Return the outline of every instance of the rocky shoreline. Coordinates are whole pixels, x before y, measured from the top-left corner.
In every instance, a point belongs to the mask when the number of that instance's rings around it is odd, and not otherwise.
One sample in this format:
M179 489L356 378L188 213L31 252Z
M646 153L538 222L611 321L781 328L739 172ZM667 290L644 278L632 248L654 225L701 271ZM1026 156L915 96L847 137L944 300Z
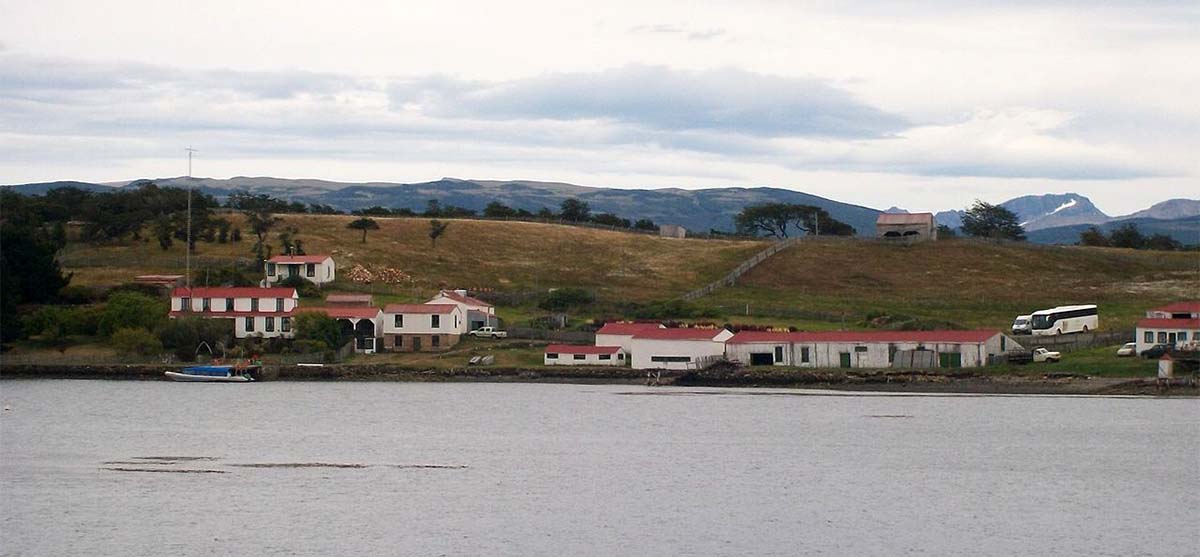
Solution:
M302 381L501 382L575 383L580 384L655 384L694 387L754 387L795 388L891 392L989 394L1128 395L1173 396L1200 396L1200 387L1179 380L1168 388L1162 388L1151 378L1105 378L1071 374L1048 376L997 375L963 371L947 373L909 370L900 371L878 370L866 371L775 369L721 369L698 371L670 371L648 379L646 372L627 368L560 367L535 368L513 368L479 367L444 369L413 368L386 364L337 364L322 366L268 366L264 372L264 380ZM159 365L6 365L0 371L0 379L49 379L164 380L163 372L176 367Z

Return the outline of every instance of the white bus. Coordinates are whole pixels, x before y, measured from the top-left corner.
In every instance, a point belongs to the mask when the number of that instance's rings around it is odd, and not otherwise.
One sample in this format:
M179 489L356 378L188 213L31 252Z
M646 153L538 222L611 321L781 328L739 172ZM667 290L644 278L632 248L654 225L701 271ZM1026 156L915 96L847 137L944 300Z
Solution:
M1034 312L1031 319L1031 334L1036 335L1057 335L1071 333L1094 331L1098 328L1098 310L1096 305L1075 305L1071 306L1062 306Z

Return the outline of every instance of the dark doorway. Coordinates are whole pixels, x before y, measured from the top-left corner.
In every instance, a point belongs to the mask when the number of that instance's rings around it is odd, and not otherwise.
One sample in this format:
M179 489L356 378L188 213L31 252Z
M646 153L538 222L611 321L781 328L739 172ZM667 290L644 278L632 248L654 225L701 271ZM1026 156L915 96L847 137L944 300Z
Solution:
M750 365L772 365L774 362L773 354L769 353L750 353Z

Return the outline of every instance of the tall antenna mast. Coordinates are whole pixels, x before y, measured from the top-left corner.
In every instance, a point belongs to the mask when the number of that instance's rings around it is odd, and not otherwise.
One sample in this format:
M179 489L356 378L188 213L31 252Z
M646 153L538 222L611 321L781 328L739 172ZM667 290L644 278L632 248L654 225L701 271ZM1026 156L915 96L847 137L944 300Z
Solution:
M190 255L192 247L192 185L191 181L192 175L192 162L194 153L199 152L190 147L184 149L187 153L188 157L187 190L187 225L185 251L185 262L186 270L185 283L188 289L190 298L191 292L190 277Z

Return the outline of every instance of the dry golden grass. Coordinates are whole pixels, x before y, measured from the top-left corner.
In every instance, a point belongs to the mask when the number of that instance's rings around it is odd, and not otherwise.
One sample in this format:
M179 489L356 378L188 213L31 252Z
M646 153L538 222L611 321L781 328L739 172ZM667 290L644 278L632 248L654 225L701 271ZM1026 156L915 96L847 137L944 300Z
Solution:
M345 228L352 216L285 215L274 231L289 225L296 227L307 253L332 253L340 274L355 265L396 267L414 277L412 285L374 286L370 289L379 294L418 298L440 288L523 290L573 286L593 289L606 299L635 300L661 299L679 295L715 279L768 244L762 241L686 240L660 238L656 236L540 223L448 219L449 228L433 250L428 236L429 220L424 218L375 218L381 229L369 231L366 244L361 243L361 232ZM184 266L183 247L180 242L165 252L153 241L112 246L69 245L62 258L65 269L75 273L75 284L116 284L131 280L134 275L150 273L182 273ZM250 261L253 238L245 233L241 243L217 244L200 243L192 266L198 269L239 259ZM341 278L335 288L361 289ZM231 213L229 218L244 228L241 215ZM274 232L269 243L278 246Z

